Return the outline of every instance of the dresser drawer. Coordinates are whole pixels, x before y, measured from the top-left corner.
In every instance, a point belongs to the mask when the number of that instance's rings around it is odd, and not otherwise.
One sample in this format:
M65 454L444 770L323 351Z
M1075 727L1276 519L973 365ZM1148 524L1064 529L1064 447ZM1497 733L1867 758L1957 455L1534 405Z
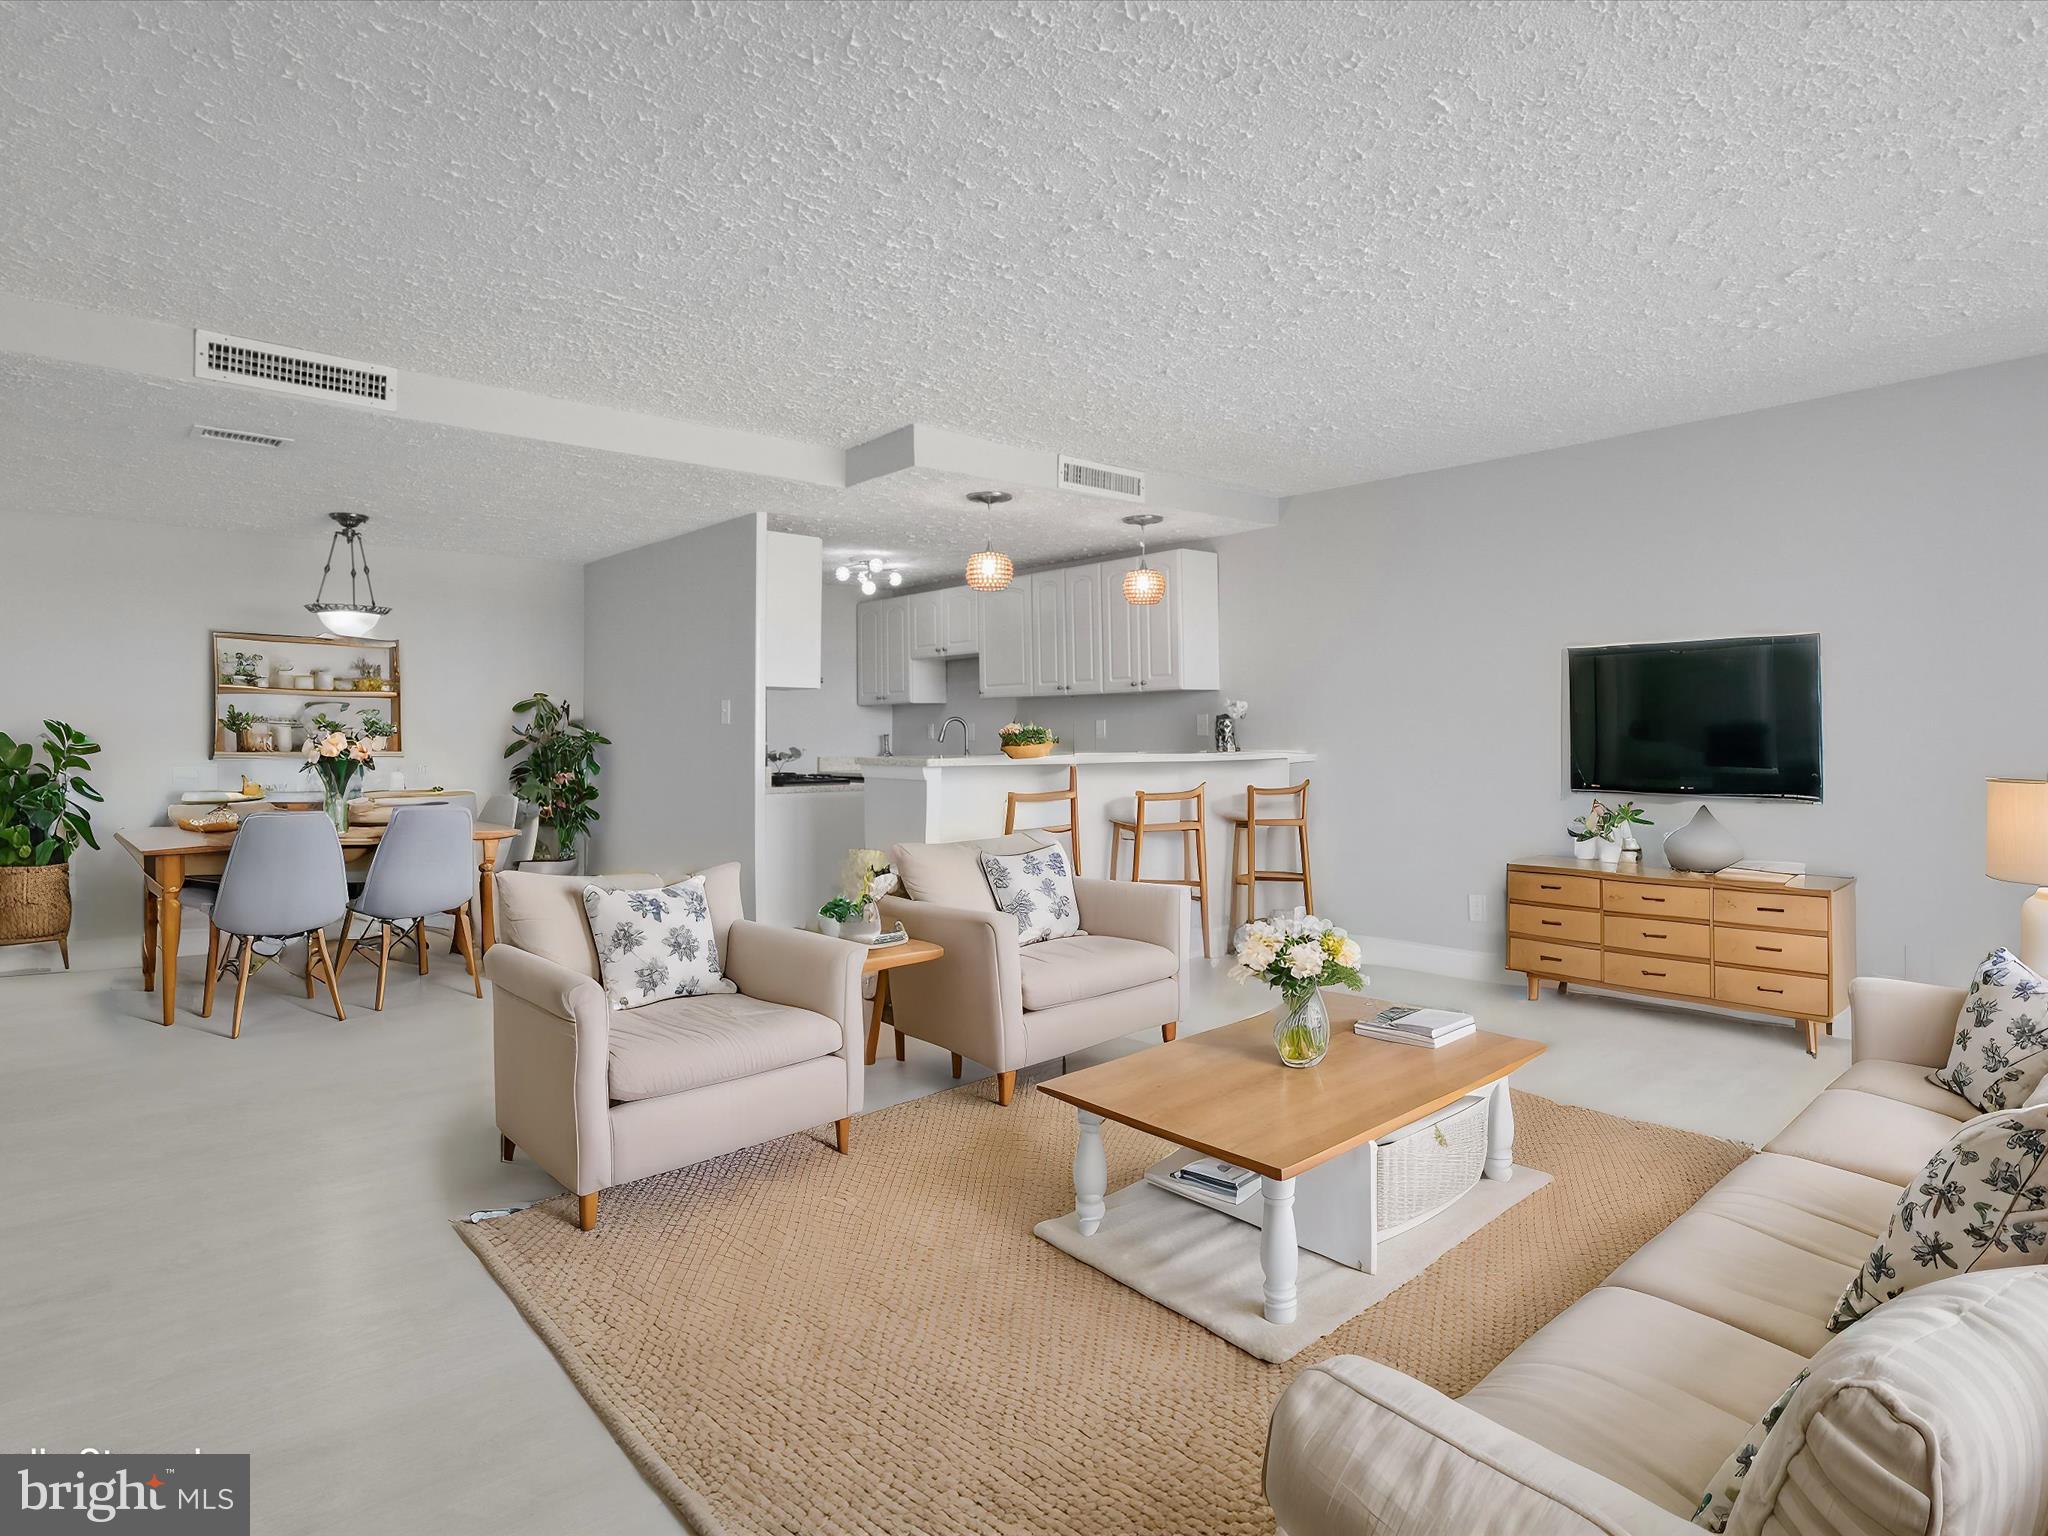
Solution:
M1715 969L1715 998L1733 1005L1795 1014L1802 1017L1824 1019L1830 1017L1827 981L1821 977L1757 971L1717 965Z
M1718 965L1804 972L1825 976L1828 969L1828 939L1823 935L1717 926L1714 931L1714 959Z
M1608 984L1635 989L1706 998L1711 996L1709 965L1703 962L1629 955L1608 952L1604 956L1603 980Z
M1512 871L1508 875L1508 894L1510 901L1595 909L1600 906L1601 883L1597 877L1546 874Z
M1829 902L1826 896L1767 891L1734 890L1723 888L1715 891L1714 916L1717 922L1824 934L1828 929Z
M1589 910L1541 907L1515 903L1508 907L1508 931L1512 934L1554 942L1599 945L1602 937L1602 920L1599 913Z
M1710 916L1710 892L1704 887L1613 881L1604 882L1604 909L1611 913L1703 921Z
M1706 924L1673 921L1666 919L1610 915L1604 918L1603 940L1606 947L1655 955L1704 960L1709 957L1711 929Z
M1532 939L1510 938L1508 948L1508 969L1589 982L1602 980L1602 956L1599 950Z

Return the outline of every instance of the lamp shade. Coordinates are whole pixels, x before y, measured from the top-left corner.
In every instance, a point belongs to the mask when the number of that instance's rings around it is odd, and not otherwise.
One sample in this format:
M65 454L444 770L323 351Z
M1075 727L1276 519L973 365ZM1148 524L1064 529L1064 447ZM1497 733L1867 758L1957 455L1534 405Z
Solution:
M1991 878L2036 887L2048 887L2048 780L1992 779L1987 781L1986 843L1985 872Z
M1009 585L1014 573L1013 563L1007 554L991 548L972 554L966 564L965 579L968 586L980 591L1001 591Z
M1150 606L1160 603L1165 595L1166 580L1164 571L1142 564L1138 567L1126 573L1122 581L1122 592L1127 602L1134 605Z

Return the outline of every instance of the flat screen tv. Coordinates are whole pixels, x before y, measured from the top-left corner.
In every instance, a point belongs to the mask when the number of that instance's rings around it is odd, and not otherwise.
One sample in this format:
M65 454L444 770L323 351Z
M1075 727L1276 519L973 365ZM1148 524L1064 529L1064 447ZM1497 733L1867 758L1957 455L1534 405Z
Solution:
M1820 800L1822 796L1822 718L1818 635L1809 634L1572 649L1567 652L1570 778L1573 791Z

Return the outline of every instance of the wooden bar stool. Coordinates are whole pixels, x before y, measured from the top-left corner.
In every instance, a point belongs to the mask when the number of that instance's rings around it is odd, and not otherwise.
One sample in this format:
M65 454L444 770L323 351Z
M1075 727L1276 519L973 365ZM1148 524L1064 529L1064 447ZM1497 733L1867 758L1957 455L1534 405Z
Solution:
M1077 767L1070 764L1067 789L1042 792L1010 792L1008 796L1004 831L1006 835L1019 830L1069 836L1071 848L1071 874L1073 878L1081 878L1082 872L1079 854ZM1051 803L1064 800L1068 805L1068 821L1060 825L1032 825L1019 829L1016 823L1018 807L1023 804Z
M1132 881L1186 885L1200 913L1204 958L1212 956L1206 900L1206 782L1189 790L1166 792L1138 791L1134 798L1115 802L1110 808L1112 842L1109 877L1117 880L1122 842L1127 834L1133 841ZM1143 877L1142 872L1142 851L1145 835L1177 834L1181 836L1183 877ZM1183 811L1172 821L1150 820L1147 815L1147 805L1161 803L1183 806L1191 800L1194 807L1191 818Z
M1240 923L1239 900L1243 893L1245 922L1256 918L1256 889L1259 882L1298 884L1302 887L1302 905L1312 913L1314 906L1305 798L1311 783L1306 778L1300 784L1281 788L1247 787L1244 801L1231 801L1221 812L1233 825L1233 860L1229 926L1233 938ZM1257 864L1258 832L1264 828L1292 827L1296 831L1301 864L1298 871L1260 869ZM1292 814L1263 814L1260 809L1261 798L1269 800L1293 799Z

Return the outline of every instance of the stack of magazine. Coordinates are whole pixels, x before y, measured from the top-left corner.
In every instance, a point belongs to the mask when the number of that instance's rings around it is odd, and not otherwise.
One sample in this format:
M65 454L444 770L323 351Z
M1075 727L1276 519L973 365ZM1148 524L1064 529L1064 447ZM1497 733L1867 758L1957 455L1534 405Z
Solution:
M1213 1157L1199 1157L1184 1165L1172 1175L1175 1179L1206 1195L1236 1204L1243 1203L1260 1184L1260 1176L1252 1171Z
M1370 1019L1359 1020L1354 1026L1355 1032L1362 1036L1426 1048L1438 1048L1471 1035L1476 1028L1472 1015L1445 1010L1392 1005Z

